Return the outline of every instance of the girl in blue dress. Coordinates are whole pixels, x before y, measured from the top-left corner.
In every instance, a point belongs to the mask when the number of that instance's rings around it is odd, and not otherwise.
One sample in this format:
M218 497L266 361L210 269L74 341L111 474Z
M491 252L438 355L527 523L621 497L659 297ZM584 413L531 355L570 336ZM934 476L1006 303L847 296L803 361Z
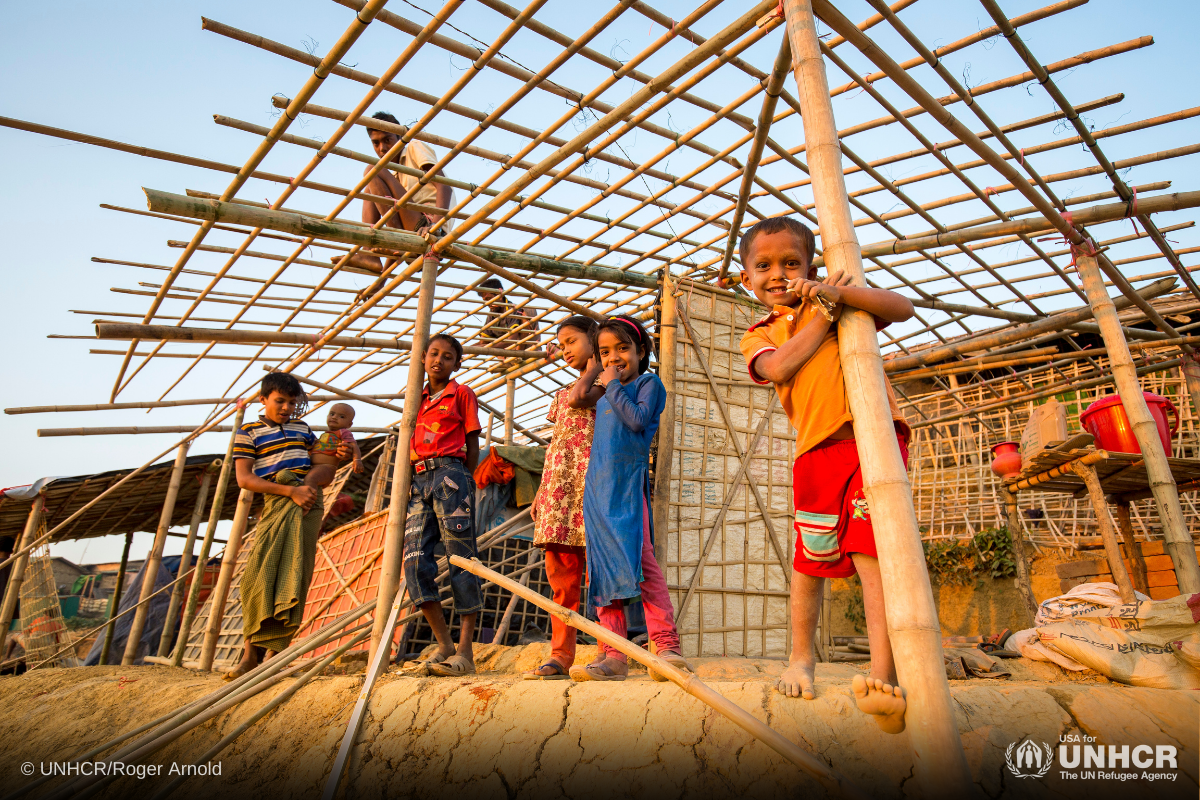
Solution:
M679 652L679 640L674 621L674 612L663 573L653 555L651 515L649 509L649 453L667 397L661 380L648 370L652 344L648 334L637 320L621 315L602 321L596 333L595 351L603 368L598 380L606 389L597 404L593 441L585 482L583 510L587 539L587 567L590 603L597 608L600 625L625 638L627 632L624 601L641 595L653 652L684 670L689 667ZM590 664L571 667L570 676L576 680L624 680L628 673L627 656L601 643L599 657ZM652 672L656 680L666 679Z

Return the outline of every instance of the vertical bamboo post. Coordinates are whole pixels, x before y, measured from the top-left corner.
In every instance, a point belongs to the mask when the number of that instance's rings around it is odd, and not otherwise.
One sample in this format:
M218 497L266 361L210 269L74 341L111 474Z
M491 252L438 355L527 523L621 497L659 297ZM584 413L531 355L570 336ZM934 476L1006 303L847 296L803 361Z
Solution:
M155 582L182 481L187 454L192 441L188 440L180 444L177 450L153 545L141 568L142 582L139 600L141 604L134 614L121 666L132 665L137 656L138 647L145 625L150 603L145 603L154 592Z
M210 551L221 516L229 483L234 471L233 447L245 414L244 405L240 400L232 424L232 430L222 464L207 523L205 535L197 559L197 570L193 576L175 649L172 655L173 666L181 666L199 601Z
M383 610L391 607L398 591L403 572L404 533L412 474L410 455L412 438L421 401L424 378L423 357L429 339L438 263L435 258L424 258L412 339L404 404L396 444L388 522L385 533L380 580L367 664L374 664L377 648L390 646L387 628L388 616ZM388 659L380 659L379 664L387 665Z
M676 327L677 323L675 287L668 268L663 267L658 351L659 377L666 389L666 404L660 420L655 470L655 481L652 509L655 558L665 575L667 558L667 535L670 513L671 476L675 441L676 406Z
M1125 499L1116 501L1118 527L1123 540L1125 556L1130 568L1132 581L1136 590L1148 595L1149 593L1147 573L1145 563L1141 555L1140 547L1135 540L1131 517L1131 503Z
M504 445L511 446L514 442L514 417L515 395L515 379L509 378L506 382L506 404L504 420Z
M395 453L395 435L389 435L385 440L384 446L375 470L372 476L367 498L364 504L364 516L376 513L382 509L384 493L387 487L388 473L391 469Z
M1175 568L1181 592L1187 594L1200 592L1200 563L1184 519L1176 484L1154 421L1146 404L1129 349L1123 334L1113 300L1109 297L1095 256L1076 254L1078 272L1108 351L1113 380L1143 456L1149 484L1164 531L1165 546Z
M118 611L125 584L127 574L129 557L134 533L131 531L126 534L122 557L119 565L113 594L110 600L108 611L108 623L105 628L103 646L100 654L99 665L107 665L112 642L115 630L115 617Z
M16 549L20 555L13 563L0 610L0 643L4 642L14 617L19 597L19 591L29 559L28 547L37 539L44 514L44 496L39 492L32 504L20 539Z
M1185 354L1181 370L1191 402L1194 415L1200 418L1200 354Z
M217 582L209 598L209 615L201 652L199 667L200 671L211 671L216 648L221 631L225 606L236 566L244 534L247 528L251 507L254 501L255 494L248 490L242 489L239 494L233 522L227 538ZM183 650L179 650L177 655L181 655Z
M204 470L194 506L176 577L183 577L190 567L196 538L207 499L215 467L219 467L221 461L214 461ZM178 615L183 597L184 580L177 580L172 592L157 655L161 658L166 656L171 650L174 631L174 621ZM196 581L196 575L191 580Z
M1130 603L1135 600L1134 589L1122 558L1113 523L1099 478L1093 466L1077 461L1071 464L1072 469L1084 482L1096 514L1097 523L1114 582L1118 588L1123 603Z
M1032 625L1037 612L1038 605L1032 592L1029 567L1025 557L1023 527L1015 494L1004 487L1001 491L1005 509L1017 576L1016 577L1018 590L1030 616L1030 625Z
M868 313L846 309L838 321L838 339L847 396L853 418L866 495L871 509L883 586L889 634L899 680L907 692L907 729L914 751L916 774L925 795L977 796L957 727L942 656L941 635L905 466L900 453L887 399L885 377L873 319ZM820 222L820 233L827 269L841 269L858 287L867 285L845 186L841 153L824 64L810 0L783 0L794 65L813 189Z

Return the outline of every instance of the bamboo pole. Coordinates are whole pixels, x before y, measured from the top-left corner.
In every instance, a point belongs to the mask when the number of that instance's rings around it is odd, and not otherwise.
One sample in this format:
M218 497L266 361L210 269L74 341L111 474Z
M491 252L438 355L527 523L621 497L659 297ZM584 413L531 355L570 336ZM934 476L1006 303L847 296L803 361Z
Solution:
M113 595L110 599L108 611L108 619L105 629L103 643L98 664L102 666L107 665L112 642L114 636L116 618L127 575L130 549L133 541L133 532L131 531L125 534L125 541L116 579Z
M516 383L514 378L508 378L506 381L506 403L504 415L504 444L507 446L512 446L514 442L514 417L515 395L515 385Z
M460 260L473 264L490 273L504 279L577 314L587 316L598 321L603 321L605 316L585 306L554 293L520 276L493 263L487 259L466 250L459 246L451 246L445 249L446 254Z
M1104 492L1094 467L1079 460L1071 463L1071 469L1082 479L1085 484L1096 515L1097 523L1113 579L1117 587L1123 603L1131 603L1135 601L1134 589L1124 563Z
M1171 557L1182 593L1200 593L1200 564L1183 516L1175 481L1154 421L1149 412L1129 349L1119 330L1115 306L1105 288L1095 256L1079 254L1076 259L1078 271L1101 328L1109 356L1109 369L1145 461L1146 474L1163 528L1166 549Z
M288 344L312 346L319 336L282 332L227 330L119 323L99 323L95 326L97 339L132 339L263 344ZM382 350L411 351L411 341L394 338L389 339L348 336L335 336L325 341L322 346ZM502 348L465 346L463 354L510 358L543 359L548 356L544 350L515 351Z
M111 410L149 409L198 405L220 405L236 403L240 398L232 397L218 398L114 403L20 407L3 409L5 414L12 415L43 413L57 413ZM323 402L337 400L341 396L333 395L308 395L310 402ZM378 394L363 396L378 400L402 399L404 394Z
M1145 563L1140 553L1140 545L1136 542L1130 515L1131 505L1129 501L1118 498L1115 502L1117 509L1117 526L1122 538L1124 554L1132 571L1131 579L1136 590L1148 595L1149 590Z
M915 752L916 774L926 794L976 794L957 728L941 651L941 633L928 576L907 474L898 446L887 399L886 380L872 316L862 311L844 310L838 323L838 337L845 382L845 391L854 419L855 435L862 466L864 490L872 509L887 613L888 629L900 684L907 689L907 729ZM860 286L866 283L843 178L840 147L812 5L806 0L783 0L791 44L814 194L820 212L822 244L831 270L840 269Z
M233 453L237 432L240 428L244 419L245 405L239 404L235 413L232 428L234 434L230 436L222 463L208 519L205 533L197 559L197 574L190 586L176 646L172 655L172 666L181 666L198 605L211 548L224 506L229 483L235 472Z
M1034 337L1044 333L1061 330L1070 324L1090 318L1096 313L1091 305L1052 315L1035 322L993 329L942 345L887 360L889 371L895 372L927 365L964 353L987 350ZM1142 297L1153 298L1172 291L1176 283L1175 278L1165 278L1137 291ZM1133 305L1132 301L1123 297L1112 300L1115 320L1115 311Z
M199 671L207 672L212 670L216 647L221 634L225 607L241 547L243 537L246 531L251 507L254 501L254 492L241 488L233 522L228 535L217 583L209 597L209 614L199 662Z
M171 526L176 500L181 486L187 455L190 445L189 441L179 445L163 505L153 546L140 571L142 578L140 600L144 603L154 592L154 588L168 531ZM133 617L122 661L123 666L132 665L137 658L139 644L145 625L149 609L149 605L141 605Z
M788 39L785 35L781 41L774 65L765 85L765 92L753 139L743 172L742 181L717 280L718 285L725 285L751 190L754 185L756 173L769 133L776 105L791 65L791 51Z
M405 401L397 436L388 521L385 531L382 561L377 600L379 608L391 606L399 595L399 588L403 575L404 532L407 519L407 510L413 474L410 458L411 447L424 381L423 355L428 345L438 266L435 259L426 256L423 260L420 286L417 297L416 321L412 329L412 343L408 365L406 392L407 398L418 398L417 402ZM375 613L368 659L368 663L375 663L381 648L390 653L390 641L385 640L389 621L382 613Z
M1017 587L1029 616L1029 624L1033 626L1038 606L1031 587L1029 567L1024 550L1025 534L1015 495L1006 488L1001 488L1001 494L1005 509L1016 570Z
M715 710L797 766L817 778L833 796L866 798L865 794L838 772L781 735L735 704L703 683L692 673L685 673L670 663L578 614L570 611L506 576L487 568L477 559L468 560L458 556L450 556L451 563L499 586L542 608L568 625L592 636L667 678L686 692Z
M949 232L867 244L862 248L864 257L894 255L936 247L962 244L1021 233L1038 233L1055 229L1055 225L1043 217L1031 218L989 223ZM1200 191L1165 194L1139 201L1139 210L1149 214L1188 209L1200 206ZM1079 226L1124 219L1129 211L1127 203L1113 203L1084 208L1072 213L1073 224ZM814 266L824 265L824 259L819 257L814 260Z
M363 631L321 659L278 695L267 702L200 756L194 763L198 765L208 764L212 759L255 724L292 697L313 678L318 676L338 658L369 636L369 632ZM180 774L152 796L151 800L162 800L172 793L187 780L187 774ZM279 679L286 677L281 674Z
M86 427L37 429L38 437L117 435L188 433L194 432L196 428L189 426L114 426L110 427ZM393 430L389 428L361 427L356 426L354 430L360 433L388 434ZM234 426L213 425L204 429L205 433L215 433L237 431ZM327 426L313 425L309 427L315 432L324 432L328 430Z
M0 642L5 641L15 615L19 597L19 592L28 564L30 546L37 537L44 518L44 495L39 492L31 505L17 549L19 556L13 563L5 589L2 608L0 608Z
M666 393L666 402L660 421L655 469L655 481L652 504L655 558L665 575L668 556L668 533L670 525L670 500L674 450L676 442L676 420L677 328L678 324L676 286L668 269L663 269L660 297L660 311L658 353L658 372Z
M371 229L339 222L308 217L304 215L258 208L233 203L196 198L145 188L149 210L209 221L242 224L365 247L413 253L425 253L429 244L420 236L391 229ZM558 276L579 278L653 289L657 282L652 275L618 270L608 267L588 266L525 253L520 254L483 247L459 245L462 249L485 258L502 267L535 271Z
M378 400L373 399L367 396L345 391L309 377L300 376L293 373L293 377L303 384L310 385L330 392L341 398L365 403L398 413L403 413L403 408ZM279 370L265 367L268 372L279 372Z
M178 569L177 576L183 576L188 570L193 553L195 541L204 511L213 475L223 464L218 460L210 463L203 473L195 502ZM183 582L177 581L170 599L157 654L158 658L164 658L170 652L175 632L175 621L179 614L183 593ZM197 561L199 577L203 578L202 562Z

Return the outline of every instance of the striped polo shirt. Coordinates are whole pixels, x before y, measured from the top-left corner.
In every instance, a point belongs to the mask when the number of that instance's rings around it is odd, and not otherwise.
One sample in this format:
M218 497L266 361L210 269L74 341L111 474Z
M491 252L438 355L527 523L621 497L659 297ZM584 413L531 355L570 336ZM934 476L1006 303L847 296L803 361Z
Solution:
M240 427L234 441L233 459L254 459L253 471L260 478L270 479L281 470L290 470L299 475L307 474L311 467L309 452L317 440L309 425L302 421L290 421L280 425L260 416L258 421L247 423Z

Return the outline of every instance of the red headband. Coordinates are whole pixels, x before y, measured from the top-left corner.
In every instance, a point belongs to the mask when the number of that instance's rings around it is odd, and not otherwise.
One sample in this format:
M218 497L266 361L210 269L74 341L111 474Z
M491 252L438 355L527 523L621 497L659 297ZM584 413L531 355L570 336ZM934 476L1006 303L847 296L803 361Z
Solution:
M620 317L614 317L613 319L623 322L633 328L639 340L639 345L642 344L643 336L641 329L631 321Z

